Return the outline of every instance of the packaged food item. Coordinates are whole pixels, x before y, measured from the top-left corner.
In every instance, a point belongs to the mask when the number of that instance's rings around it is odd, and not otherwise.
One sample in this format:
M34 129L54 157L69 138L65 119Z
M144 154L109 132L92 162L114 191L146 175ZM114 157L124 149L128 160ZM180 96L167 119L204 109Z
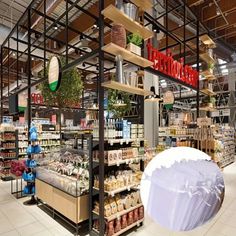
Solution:
M131 211L128 213L128 217L127 224L130 225L133 223L133 219L134 215L133 217L133 211Z
M114 229L115 233L116 233L120 231L121 229L121 219L116 219L115 222L115 231Z
M127 227L127 214L123 214L125 215L122 215L121 220L121 228L123 229Z

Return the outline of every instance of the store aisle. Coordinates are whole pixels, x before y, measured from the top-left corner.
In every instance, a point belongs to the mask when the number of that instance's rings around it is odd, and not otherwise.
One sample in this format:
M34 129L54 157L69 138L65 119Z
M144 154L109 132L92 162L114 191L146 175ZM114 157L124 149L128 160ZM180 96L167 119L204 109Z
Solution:
M0 236L16 236L20 235L27 236L31 235L40 236L47 236L51 235L64 236L73 235L56 221L36 206L24 206L23 202L27 199L25 198L18 200L11 196L10 191L10 183L6 182L0 182ZM217 236L232 236L236 235L236 163L233 164L224 169L224 175L226 187L226 193L223 205L220 211L214 219L204 226L191 232L181 233L173 233L155 224L148 219L145 222L144 226L129 234L129 236Z

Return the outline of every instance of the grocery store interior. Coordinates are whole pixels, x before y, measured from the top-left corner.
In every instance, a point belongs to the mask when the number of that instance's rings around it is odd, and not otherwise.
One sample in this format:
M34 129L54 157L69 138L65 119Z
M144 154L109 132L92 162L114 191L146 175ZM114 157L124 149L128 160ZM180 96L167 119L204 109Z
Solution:
M52 235L113 236L124 235L147 236L151 235L160 236L236 236L236 172L235 153L236 133L236 1L222 0L49 0L0 0L0 7L0 160L0 236L37 235L43 236ZM140 193L142 178L145 169L157 155L175 147L185 147L194 148L208 154L209 162L217 168L224 179L224 189L221 193L222 206L206 223L191 230L177 232L167 228L152 219L147 213ZM164 188L166 192L170 191L167 184Z

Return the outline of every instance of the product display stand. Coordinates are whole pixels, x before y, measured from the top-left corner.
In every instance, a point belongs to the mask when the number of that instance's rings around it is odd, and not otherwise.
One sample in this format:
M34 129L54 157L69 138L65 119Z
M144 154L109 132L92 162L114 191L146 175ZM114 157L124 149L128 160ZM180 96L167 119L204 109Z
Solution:
M38 136L36 127L33 124L30 130L30 137L31 146L30 144L27 150L28 158L26 161L26 165L28 169L28 170L23 173L23 178L27 183L27 184L24 189L24 194L28 196L31 196L31 199L25 202L24 201L24 205L32 205L37 204L37 200L35 198L35 185L36 171L37 163L34 157L41 152L41 149L39 145L38 144Z
M10 173L10 164L12 160L14 160L18 159L18 131L16 130L6 131L8 130L2 130L0 134L1 134L0 141L1 145L0 146L1 152L0 157L0 161L1 165L0 166L1 173L1 178L3 181L7 181L14 180L14 178Z

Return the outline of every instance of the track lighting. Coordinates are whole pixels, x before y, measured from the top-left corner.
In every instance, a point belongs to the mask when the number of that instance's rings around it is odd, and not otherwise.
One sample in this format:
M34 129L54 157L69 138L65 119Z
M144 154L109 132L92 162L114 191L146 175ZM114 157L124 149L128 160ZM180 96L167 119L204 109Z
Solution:
M54 30L58 30L58 25L56 24L55 23Z
M153 102L160 101L161 100L160 96L155 93L155 87L153 86L151 86L150 91L154 94L149 95L145 97L145 101L149 102Z

